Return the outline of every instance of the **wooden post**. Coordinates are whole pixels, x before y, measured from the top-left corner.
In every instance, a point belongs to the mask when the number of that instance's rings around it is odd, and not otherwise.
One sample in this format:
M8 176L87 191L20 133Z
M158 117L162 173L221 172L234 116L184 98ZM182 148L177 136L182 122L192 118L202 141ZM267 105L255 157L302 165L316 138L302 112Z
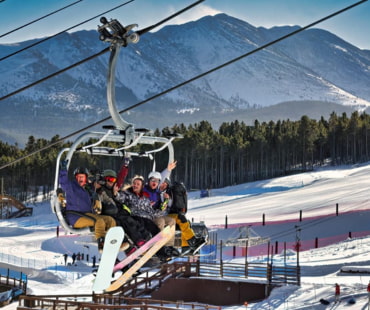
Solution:
M286 242L284 242L284 265L286 265Z
M336 203L336 216L340 215L339 214L339 205L340 204Z
M318 237L316 237L315 240L315 248L318 248Z
M249 239L249 235L247 241L246 239L245 252L245 276L248 277L248 251Z
M222 252L223 247L222 249L223 245L222 240L220 240L220 260L222 263L223 250Z
M302 210L300 210L300 214L299 219L300 223L302 220Z
M228 218L226 214L225 219L225 229L229 228L228 227Z
M222 245L222 240L220 240L220 266L221 270L220 271L221 277L223 277L223 264L222 253L222 249L223 243Z
M265 214L263 214L262 217L262 225L265 226Z

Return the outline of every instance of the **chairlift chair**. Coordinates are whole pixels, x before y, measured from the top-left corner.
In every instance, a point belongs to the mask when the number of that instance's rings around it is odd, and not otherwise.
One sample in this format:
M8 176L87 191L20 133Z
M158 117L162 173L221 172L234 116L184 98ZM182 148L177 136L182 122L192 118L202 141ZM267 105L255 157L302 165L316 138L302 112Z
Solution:
M98 27L100 35L100 39L111 44L111 51L108 68L107 87L107 99L109 111L115 126L104 126L105 132L86 132L78 137L71 147L62 149L57 157L53 196L51 200L51 209L55 213L60 224L66 232L73 234L91 234L91 230L89 227L83 228L74 228L69 225L64 216L63 207L57 195L60 191L58 179L60 163L62 158L68 161L67 168L68 170L74 154L81 153L86 153L93 156L115 156L122 157L126 155L133 157L135 156L153 158L152 154L168 149L168 163L174 162L174 149L171 141L177 138L182 138L181 134L168 137L160 137L154 136L152 131L148 129L135 129L133 124L126 122L121 116L117 108L115 100L115 77L116 63L121 46L125 47L131 43L137 43L139 40L139 35L131 31L137 25L131 25L124 27L116 20L107 21L103 16L100 21L104 24ZM157 143L162 145L144 153L131 152L129 149L139 144L153 145ZM104 146L104 142L115 142L119 147L110 147ZM92 139L95 142L88 145L83 145ZM155 171L155 160L152 167Z

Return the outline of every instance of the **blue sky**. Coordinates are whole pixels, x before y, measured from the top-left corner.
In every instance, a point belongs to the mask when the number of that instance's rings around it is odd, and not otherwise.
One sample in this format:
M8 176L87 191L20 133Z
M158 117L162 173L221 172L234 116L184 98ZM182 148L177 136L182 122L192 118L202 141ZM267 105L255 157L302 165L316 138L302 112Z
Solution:
M188 12L166 24L181 23L197 19L205 15L212 15L223 12L227 14L244 20L257 27L262 26L268 28L275 26L290 25L306 26L311 23L357 2L352 0L206 0ZM0 43L18 42L29 39L53 35L123 3L129 0L81 0L74 5L64 10L12 34L1 37L4 33L79 0L3 0L0 4ZM108 19L116 17L123 25L137 23L140 29L151 25L195 1L183 0L134 0L134 1L112 12L105 15ZM316 26L316 27L328 30L360 48L370 49L370 2L368 1L358 6ZM89 29L96 29L100 19L96 18L92 21L72 30Z

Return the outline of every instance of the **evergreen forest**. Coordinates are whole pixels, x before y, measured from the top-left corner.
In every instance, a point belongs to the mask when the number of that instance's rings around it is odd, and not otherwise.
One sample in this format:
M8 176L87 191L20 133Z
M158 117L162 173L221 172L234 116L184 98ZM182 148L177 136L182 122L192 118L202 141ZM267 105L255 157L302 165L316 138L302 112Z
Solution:
M171 176L171 180L182 181L189 190L217 188L308 171L318 166L352 164L370 161L370 115L356 111L349 116L345 113L338 115L333 112L328 119L315 120L303 115L299 121L284 120L265 122L256 121L251 126L239 121L224 123L216 131L207 120L187 126L181 124L155 131L155 135L166 136L175 133L181 134L184 138L174 140L175 158L178 163ZM70 145L71 141L55 144L61 138L57 135L50 140L40 139L30 136L24 148L0 142L0 168L15 161L13 164L0 169L0 192L13 196L22 201L41 191L47 199L54 187L57 155L64 148ZM92 156L85 153L72 159L69 171L72 177L74 168L84 166L90 170L93 178L95 174L104 169L119 169L122 159L115 157ZM146 177L153 168L153 162L146 158L133 157L130 166L129 177L137 173ZM167 167L167 155L165 151L154 156L156 169L161 171ZM143 152L148 149L148 145L138 145L134 151Z

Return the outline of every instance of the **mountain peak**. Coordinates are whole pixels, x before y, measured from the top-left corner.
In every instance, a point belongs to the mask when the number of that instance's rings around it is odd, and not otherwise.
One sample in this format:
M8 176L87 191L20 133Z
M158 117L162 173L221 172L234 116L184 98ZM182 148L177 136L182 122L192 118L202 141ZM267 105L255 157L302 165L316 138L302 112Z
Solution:
M176 89L138 109L130 111L130 117L141 126L153 125L158 128L183 122L189 116L188 121L194 122L206 115L208 122L219 118L219 113L237 115L246 110L272 106L284 101L323 101L364 110L370 103L370 51L360 50L327 31L319 29L308 29L257 52L259 47L297 30L299 26L284 26L269 28L255 27L246 22L222 13L214 16L207 16L187 24L167 26L156 32L143 35L139 43L122 49L117 65L116 78L116 98L119 108L125 108L195 78L194 81ZM32 135L49 138L56 134L63 135L109 115L106 102L106 81L108 58L106 54L41 83L3 101L4 112L1 117L0 131L19 142L19 137ZM79 31L58 36L4 60L2 64L0 95L3 96L90 56L106 48L107 44L98 40L98 31ZM28 41L13 45L0 45L0 55L4 56L28 45ZM160 113L164 111L172 117L158 122L158 116L152 115L153 108ZM24 127L21 131L15 124L21 119ZM191 115L183 114L184 111L192 111Z

